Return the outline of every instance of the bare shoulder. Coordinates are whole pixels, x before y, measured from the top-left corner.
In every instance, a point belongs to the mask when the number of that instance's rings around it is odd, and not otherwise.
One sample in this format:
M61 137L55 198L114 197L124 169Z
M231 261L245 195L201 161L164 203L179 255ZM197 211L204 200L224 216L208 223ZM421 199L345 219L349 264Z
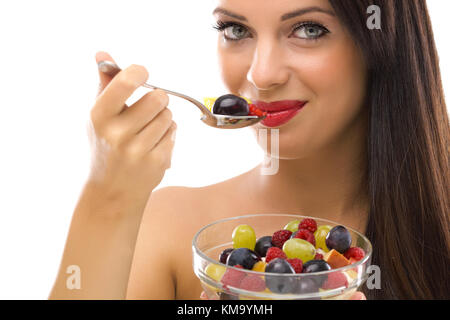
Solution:
M130 277L127 298L134 299L198 299L201 291L200 283L193 273L192 267L192 240L196 232L205 225L217 220L228 216L236 210L226 203L232 203L232 201L220 201L234 194L241 178L237 177L219 183L203 187L190 187L174 186L166 187L156 190L151 194L144 213L136 245Z
M194 299L200 295L201 289L198 281L192 276L191 259L191 243L196 231L209 221L214 219L213 214L208 208L209 206L207 198L208 188L170 187L166 187L154 191L150 197L143 216L137 238L128 285L127 299Z
M246 179L249 173L245 173L227 180L206 186L200 187L194 187L172 186L159 189L153 192L149 200L146 211L153 215L164 212L164 218L168 218L172 213L178 217L189 215L190 217L201 216L202 220L210 218L217 218L226 213L228 208L224 205L223 199L228 199L239 194L239 189L248 190Z

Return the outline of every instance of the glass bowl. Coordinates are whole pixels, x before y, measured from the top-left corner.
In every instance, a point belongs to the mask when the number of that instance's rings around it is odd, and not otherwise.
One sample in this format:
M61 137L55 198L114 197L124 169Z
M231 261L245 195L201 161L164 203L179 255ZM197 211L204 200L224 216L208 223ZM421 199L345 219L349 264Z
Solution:
M239 225L245 224L250 226L255 230L257 240L263 236L272 235L275 231L283 229L286 224L293 220L301 220L305 218L311 218L315 220L318 226L325 225L333 227L341 224L332 221L299 215L285 214L257 214L228 218L214 222L200 229L195 235L192 243L194 272L199 279L208 299L235 300L239 299L246 300L255 300L259 299L268 300L339 299L349 299L365 282L368 276L366 270L370 266L372 251L371 242L362 234L346 226L352 237L352 247L357 246L364 250L365 256L360 260L344 267L319 272L292 274L268 273L232 267L219 262L219 255L225 248L232 248L232 231ZM253 291L240 288L238 286L224 285L220 280L224 273L231 269L246 276L257 276L262 278L267 286L263 291ZM347 278L346 283L342 281L342 274ZM332 279L341 279L341 281L336 281Z

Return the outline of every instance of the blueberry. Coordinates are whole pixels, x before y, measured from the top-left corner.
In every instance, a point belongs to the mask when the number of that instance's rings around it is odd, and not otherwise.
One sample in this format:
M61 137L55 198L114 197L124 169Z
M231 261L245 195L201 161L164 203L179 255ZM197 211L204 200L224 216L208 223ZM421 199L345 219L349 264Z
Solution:
M311 293L318 292L319 287L320 287L317 282L310 278L300 278L297 283L297 287L295 289L295 293L300 294L306 294Z
M326 237L326 246L330 249L334 249L342 254L347 250L350 248L352 240L349 231L343 226L334 226L329 232Z
M261 256L261 257L265 257L268 249L273 246L272 241L271 243L272 237L270 236L265 236L258 239L255 246L255 252Z
M292 293L296 287L296 279L292 277L274 276L266 275L265 278L266 285L272 292L277 293ZM268 263L265 268L265 272L273 273L290 274L295 274L295 271L291 265L285 260L280 258L276 258Z
M303 273L308 273L324 271L331 270L331 268L329 264L326 261L322 260L310 260L303 264Z
M226 264L231 266L240 265L246 269L247 269L251 270L256 262L261 261L261 257L255 252L254 251L247 248L237 248L239 249L235 249L229 254L227 259Z
M246 100L237 96L231 94L227 94L220 97L215 101L213 108L213 113L221 115L240 116L247 116L249 113L249 108L248 104Z
M219 261L224 264L226 264L227 259L229 255L234 249L232 248L228 248L224 250L221 253L219 257Z
M324 271L331 270L331 268L329 264L323 260L310 260L303 265L303 269L302 273L306 273L319 272ZM313 278L318 286L319 287L323 286L322 285L326 280L327 279L327 275L318 275Z

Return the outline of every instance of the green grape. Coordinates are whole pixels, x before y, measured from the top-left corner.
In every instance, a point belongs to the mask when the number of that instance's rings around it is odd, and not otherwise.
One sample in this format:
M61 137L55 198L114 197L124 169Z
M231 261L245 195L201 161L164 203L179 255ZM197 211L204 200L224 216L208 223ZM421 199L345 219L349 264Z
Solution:
M256 238L255 232L250 226L246 225L239 225L233 230L232 237L233 247L234 249L241 248L247 248L251 250L255 250Z
M305 240L297 238L293 238L286 241L284 244L282 249L288 258L299 258L304 263L314 259L316 251L313 245L309 242Z
M326 252L329 252L329 249L327 248L325 240L327 235L332 228L331 226L327 225L320 225L314 233L315 240L316 244L316 248L320 248Z
M286 224L286 226L282 229L288 230L294 233L294 232L298 231L298 227L300 222L300 220L293 220Z
M205 273L211 278L218 282L220 281L226 270L226 267L225 267L221 265L209 263L205 269Z

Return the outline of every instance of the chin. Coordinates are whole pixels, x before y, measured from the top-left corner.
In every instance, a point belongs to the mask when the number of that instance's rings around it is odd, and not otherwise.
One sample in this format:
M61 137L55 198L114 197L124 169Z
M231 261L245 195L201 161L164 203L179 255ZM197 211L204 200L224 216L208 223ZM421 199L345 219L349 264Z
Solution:
M260 127L259 129L267 129L267 145L264 145L262 141L257 141L262 149L266 150L266 154L270 155L271 157L276 158L283 160L292 160L304 158L311 152L311 144L306 142L310 139L305 139L299 130L283 130L283 127L279 127L278 152L278 156L275 150L272 151L271 130L269 129L278 129L278 128L272 128ZM257 130L253 130L256 137L257 137Z

